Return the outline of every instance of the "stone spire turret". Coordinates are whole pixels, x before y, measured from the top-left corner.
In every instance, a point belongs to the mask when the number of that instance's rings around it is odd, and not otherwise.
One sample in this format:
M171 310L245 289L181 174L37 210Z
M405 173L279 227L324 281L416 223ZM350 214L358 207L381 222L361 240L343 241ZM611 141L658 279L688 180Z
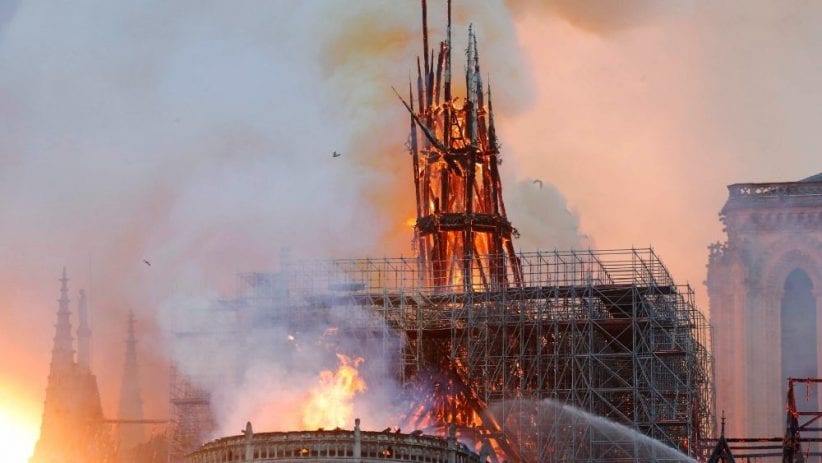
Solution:
M59 304L57 314L56 328L52 352L50 374L53 375L61 371L65 371L71 368L74 363L74 353L72 331L71 327L69 306L70 300L68 296L68 279L65 267L63 267L62 276L59 280L61 284Z
M79 292L78 311L79 324L77 332L78 343L77 362L80 368L90 371L91 363L91 331L88 324L87 303L85 291L82 288Z
M143 419L142 402L139 385L139 373L137 359L137 341L135 333L135 319L132 311L128 316L125 360L118 414L118 419L131 421ZM126 452L144 441L144 432L143 425L138 423L120 423L117 430L120 452Z
M61 285L57 320L49 375L47 384L39 438L29 463L78 462L108 462L113 455L113 447L108 431L105 426L96 379L89 368L81 368L75 363L72 330L70 319L68 288L68 278L64 267L60 281ZM82 352L83 330L83 320L78 331ZM83 297L81 292L81 311L83 311ZM79 357L88 356L87 351Z

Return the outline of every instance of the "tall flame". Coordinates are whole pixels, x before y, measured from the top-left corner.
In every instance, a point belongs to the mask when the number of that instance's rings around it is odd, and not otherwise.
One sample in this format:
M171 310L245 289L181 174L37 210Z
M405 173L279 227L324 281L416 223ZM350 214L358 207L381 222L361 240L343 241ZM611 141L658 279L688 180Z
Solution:
M337 354L339 366L336 372L325 370L320 373L318 385L312 388L309 392L307 401L303 407L303 424L306 429L331 428L347 426L353 421L353 400L356 395L366 390L367 386L365 380L359 376L358 368L364 360L360 357L351 358L343 354Z

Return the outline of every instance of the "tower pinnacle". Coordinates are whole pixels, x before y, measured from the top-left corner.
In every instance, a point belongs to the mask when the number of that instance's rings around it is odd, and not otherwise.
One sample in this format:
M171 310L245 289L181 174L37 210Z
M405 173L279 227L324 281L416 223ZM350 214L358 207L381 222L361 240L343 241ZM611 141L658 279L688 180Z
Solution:
M62 273L62 277L58 280L62 283L60 291L61 296L58 300L57 322L52 353L51 368L51 375L58 371L64 371L72 366L74 362L74 358L73 339L71 331L70 313L69 306L70 300L68 296L68 279L66 270L64 266Z
M72 332L69 307L70 302L67 273L65 267L59 280L61 282L59 304L50 369L47 385L39 438L29 463L78 462L90 462L111 461L109 457L113 454L108 431L103 423L102 409L96 379L89 368L81 368L75 363ZM83 337L84 339L82 318L78 335L81 351L80 356L83 361ZM80 312L84 312L84 299L81 291Z
M78 314L79 324L77 332L78 343L77 360L79 366L86 370L90 370L91 360L91 331L88 322L87 303L85 291L82 288L79 292L78 309Z
M135 333L135 320L133 312L129 311L127 326L127 335L124 370L122 380L118 413L118 419L131 421L143 419L142 402L139 385L139 373L137 359L137 341ZM120 451L128 451L144 441L144 430L142 424L120 423L117 431Z

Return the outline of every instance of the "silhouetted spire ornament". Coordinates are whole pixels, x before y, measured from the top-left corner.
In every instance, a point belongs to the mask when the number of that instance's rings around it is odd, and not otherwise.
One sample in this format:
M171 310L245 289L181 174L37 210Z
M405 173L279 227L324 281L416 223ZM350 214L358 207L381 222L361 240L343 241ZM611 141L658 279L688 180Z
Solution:
M87 365L82 367L75 362L69 305L67 272L64 267L60 280L61 284L55 336L40 433L30 463L109 463L114 453L110 437L104 423L96 379ZM82 316L78 336L81 346L80 360L85 362L91 354L83 343L91 333L84 333ZM85 311L82 292L80 312Z
M489 126L488 130L489 146L490 152L495 153L499 153L499 148L496 134L493 109L491 88L490 81L488 84L488 102Z
M734 463L735 461L725 435L725 417L723 409L721 421L721 434L714 449L709 458L708 463L716 463L721 462L730 463Z
M79 292L78 309L78 314L79 324L77 332L78 343L77 360L78 364L81 369L90 370L91 362L91 331L88 323L87 302L85 291L82 288Z
M128 421L118 425L117 431L119 447L121 454L130 450L144 441L144 425L135 422L143 419L142 401L139 384L139 371L137 359L137 341L135 331L135 320L133 312L129 311L127 323L127 335L124 368L120 393L120 400L118 410L118 419Z
M68 279L65 267L63 267L62 276L59 280L61 284L59 304L57 314L57 320L51 360L51 373L52 375L59 371L64 371L69 368L74 364L74 355L72 331L71 327L69 306L70 300L68 296Z

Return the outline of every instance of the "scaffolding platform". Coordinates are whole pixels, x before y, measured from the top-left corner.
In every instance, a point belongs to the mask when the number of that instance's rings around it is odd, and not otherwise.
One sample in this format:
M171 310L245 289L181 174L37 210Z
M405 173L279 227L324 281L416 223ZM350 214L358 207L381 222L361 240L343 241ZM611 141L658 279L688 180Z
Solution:
M676 284L652 248L597 251L534 252L518 254L524 284L502 288L480 287L467 292L459 282L452 287L427 286L416 259L372 259L284 262L280 273L239 274L238 296L221 304L235 311L263 314L265 324L296 329L333 323L339 336L360 337L387 343L400 339L394 374L411 390L419 390L419 383L440 382L435 391L413 404L416 412L408 426L425 424L435 430L456 421L465 436L497 436L494 445L508 461L593 461L623 453L623 445L584 430L569 451L559 423L528 433L523 421L546 423L551 416L523 416L523 400L539 401L549 399L620 423L692 455L698 441L713 430L710 344L708 322L694 304L692 288ZM507 262L507 258L479 256L487 262Z

